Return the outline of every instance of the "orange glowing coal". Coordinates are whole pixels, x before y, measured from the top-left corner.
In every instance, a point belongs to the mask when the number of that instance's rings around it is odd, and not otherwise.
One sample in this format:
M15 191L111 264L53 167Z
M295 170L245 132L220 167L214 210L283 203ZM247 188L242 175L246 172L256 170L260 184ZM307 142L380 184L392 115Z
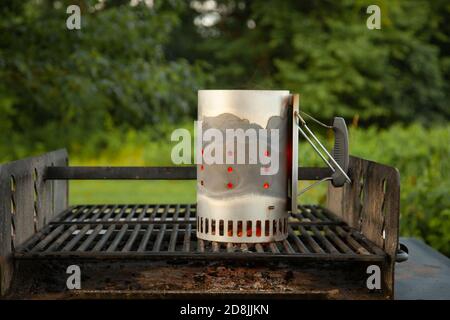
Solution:
M251 225L249 225L246 231L247 237L251 237L252 235L252 229ZM243 235L242 226L238 226L237 235L238 237L242 237ZM256 236L260 237L262 233L261 227L256 226ZM228 230L227 234L228 234L229 237L233 236L233 234L232 230Z

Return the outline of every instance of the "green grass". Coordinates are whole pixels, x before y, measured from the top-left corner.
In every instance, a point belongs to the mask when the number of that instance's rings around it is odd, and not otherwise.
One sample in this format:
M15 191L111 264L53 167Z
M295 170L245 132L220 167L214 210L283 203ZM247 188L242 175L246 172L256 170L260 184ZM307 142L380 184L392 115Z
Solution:
M80 204L103 204L110 203L116 204L157 203L194 203L196 199L195 181L71 181L69 187L70 193L69 197L71 205Z
M111 203L115 204L160 203L196 203L196 181L96 181L75 181L70 181L69 192L70 205L87 204L104 204ZM316 188L312 189L305 194L298 198L301 203L323 203L325 198L326 183ZM311 182L300 182L299 189L304 187Z

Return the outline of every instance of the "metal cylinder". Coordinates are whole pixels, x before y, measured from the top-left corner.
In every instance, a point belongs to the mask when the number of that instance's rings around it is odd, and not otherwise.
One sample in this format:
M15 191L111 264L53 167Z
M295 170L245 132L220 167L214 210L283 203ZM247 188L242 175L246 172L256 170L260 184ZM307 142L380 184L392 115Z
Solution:
M292 136L289 121L289 106L290 96L289 91L281 90L268 91L264 90L199 90L198 95L198 109L197 150L201 155L201 160L197 167L197 237L204 240L240 243L258 243L284 240L288 233L288 219L289 199L288 195L291 154L289 142Z

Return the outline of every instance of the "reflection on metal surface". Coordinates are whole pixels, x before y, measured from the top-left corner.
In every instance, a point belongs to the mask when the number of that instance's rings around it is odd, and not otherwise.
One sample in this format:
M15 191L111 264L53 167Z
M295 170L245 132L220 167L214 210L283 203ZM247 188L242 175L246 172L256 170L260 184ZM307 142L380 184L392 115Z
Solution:
M243 140L234 139L224 144L222 152L227 161L234 160L232 167L226 161L222 164L209 164L203 163L198 167L197 176L198 181L204 181L203 185L199 182L197 190L197 218L198 222L197 237L206 240L225 242L250 243L277 241L286 239L288 232L287 220L288 216L288 195L289 155L293 153L287 150L290 146L288 142L290 138L289 111L290 95L288 91L221 90L201 90L198 95L198 120L203 122L202 127L203 132L209 129L216 129L226 136L227 128L244 131L252 129L262 132L267 131L267 136L249 135ZM245 162L236 164L239 153L231 151L238 149L239 142L245 151ZM266 173L270 168L270 159L276 159L279 163L276 171ZM277 142L270 134L270 130L278 130ZM199 149L207 150L208 144L203 142ZM257 145L257 160L251 153Z

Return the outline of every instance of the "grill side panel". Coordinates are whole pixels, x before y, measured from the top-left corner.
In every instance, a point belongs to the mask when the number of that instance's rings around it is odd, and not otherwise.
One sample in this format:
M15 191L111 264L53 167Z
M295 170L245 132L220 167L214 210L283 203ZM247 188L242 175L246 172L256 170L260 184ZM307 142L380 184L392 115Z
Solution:
M383 268L383 284L392 299L394 295L394 272L396 255L399 244L400 184L400 178L398 169L355 157L350 157L350 165L349 170L352 184L346 184L341 188L335 188L329 183L327 198L327 208L346 223L379 247L388 255Z
M54 166L68 166L68 155L66 150L62 149L57 151L4 164L0 166L0 295L6 294L13 275L12 254L31 237L45 227L53 218L67 207L68 181L53 181L45 180L46 168Z

